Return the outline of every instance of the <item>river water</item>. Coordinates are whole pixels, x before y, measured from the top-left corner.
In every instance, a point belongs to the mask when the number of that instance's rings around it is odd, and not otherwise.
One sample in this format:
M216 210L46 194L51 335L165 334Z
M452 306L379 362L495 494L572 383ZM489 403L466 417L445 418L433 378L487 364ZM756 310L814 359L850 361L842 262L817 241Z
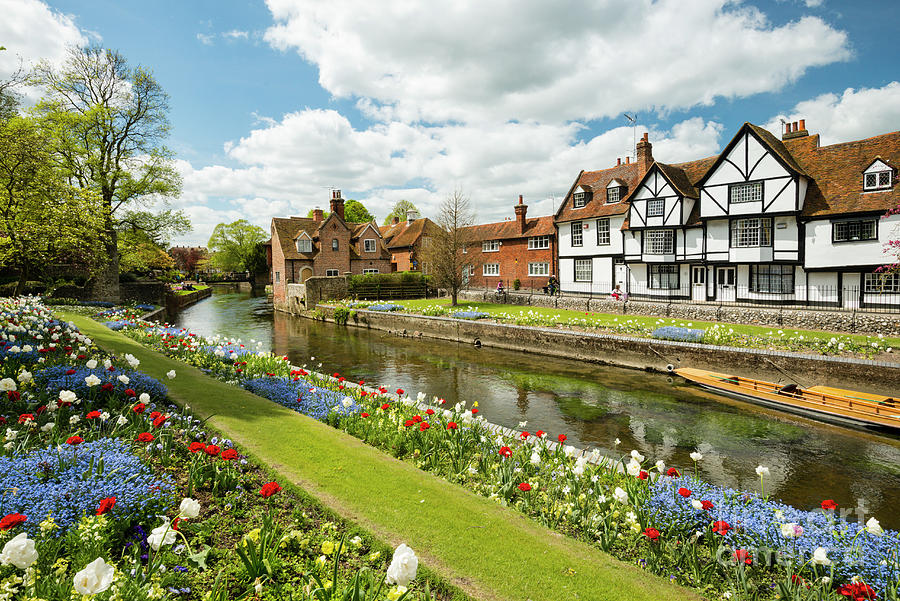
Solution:
M484 418L508 427L547 431L552 438L565 433L572 445L600 450L617 458L636 448L647 457L687 470L693 469L689 454L696 449L704 455L699 465L700 476L715 484L758 491L760 482L754 471L758 465L768 466L772 476L766 479L766 492L798 508L815 509L823 499L833 499L842 507L862 507L866 516L875 515L885 527L900 528L900 439L822 424L709 393L674 377L518 352L475 347L445 341L402 338L375 331L322 323L273 311L270 301L265 297L219 289L212 297L182 311L176 323L204 336L220 335L263 343L261 348L289 356L293 364L339 373L352 381L363 379L369 383L442 397L449 403L477 401Z

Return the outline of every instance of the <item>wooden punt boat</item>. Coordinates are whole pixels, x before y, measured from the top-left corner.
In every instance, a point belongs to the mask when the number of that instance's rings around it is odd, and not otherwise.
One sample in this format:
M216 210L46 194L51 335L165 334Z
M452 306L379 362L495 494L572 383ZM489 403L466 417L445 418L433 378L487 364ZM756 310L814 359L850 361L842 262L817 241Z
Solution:
M791 384L784 386L770 382L692 368L680 368L674 370L676 374L705 388L725 395L832 423L900 433L900 398L884 396L823 386L804 388Z

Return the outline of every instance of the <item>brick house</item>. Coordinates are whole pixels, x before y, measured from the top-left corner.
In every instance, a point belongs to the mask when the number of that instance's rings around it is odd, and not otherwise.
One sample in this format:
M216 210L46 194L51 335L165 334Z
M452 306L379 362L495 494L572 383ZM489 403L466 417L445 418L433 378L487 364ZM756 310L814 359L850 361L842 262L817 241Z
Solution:
M514 206L515 220L471 226L465 229L466 246L462 262L468 266L463 279L471 287L495 288L501 279L506 287L512 288L514 280L519 279L523 289L538 289L546 286L550 275L556 275L557 237L553 216L526 218L527 207L520 194L518 204Z
M436 237L441 230L439 226L428 218L420 218L415 210L407 212L407 221L400 222L398 217L394 217L391 224L379 228L387 247L391 254L391 272L404 271L421 271L427 275L428 271L427 264L424 259L424 250L430 246L431 238Z
M390 255L379 229L374 222L360 223L349 223L344 220L344 204L340 190L333 190L330 205L331 212L327 219L323 218L323 210L316 209L312 218L294 217L272 219L271 230L273 296L276 303L286 298L286 284L301 283L312 276L337 276L345 274L385 273L391 270Z

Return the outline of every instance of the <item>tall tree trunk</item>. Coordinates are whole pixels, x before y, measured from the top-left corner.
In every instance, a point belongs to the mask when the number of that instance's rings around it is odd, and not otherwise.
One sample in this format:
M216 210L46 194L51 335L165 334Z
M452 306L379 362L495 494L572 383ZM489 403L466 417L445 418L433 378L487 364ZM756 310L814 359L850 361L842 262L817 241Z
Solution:
M458 293L456 289L451 290L451 306L455 307L458 303Z
M117 246L117 232L110 226L105 246L108 262L92 277L89 285L90 297L94 300L112 301L116 303L120 301L119 271L119 256Z
M20 275L15 289L14 296L18 297L24 294L25 289L27 281L28 273L27 268L23 266L20 271Z

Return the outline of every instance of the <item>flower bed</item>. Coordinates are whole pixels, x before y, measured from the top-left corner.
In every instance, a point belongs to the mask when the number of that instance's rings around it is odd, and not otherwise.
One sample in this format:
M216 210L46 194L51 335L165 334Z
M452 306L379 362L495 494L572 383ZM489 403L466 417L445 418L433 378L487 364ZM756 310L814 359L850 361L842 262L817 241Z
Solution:
M665 326L654 329L651 335L653 338L669 340L701 343L704 339L704 330L672 326Z

